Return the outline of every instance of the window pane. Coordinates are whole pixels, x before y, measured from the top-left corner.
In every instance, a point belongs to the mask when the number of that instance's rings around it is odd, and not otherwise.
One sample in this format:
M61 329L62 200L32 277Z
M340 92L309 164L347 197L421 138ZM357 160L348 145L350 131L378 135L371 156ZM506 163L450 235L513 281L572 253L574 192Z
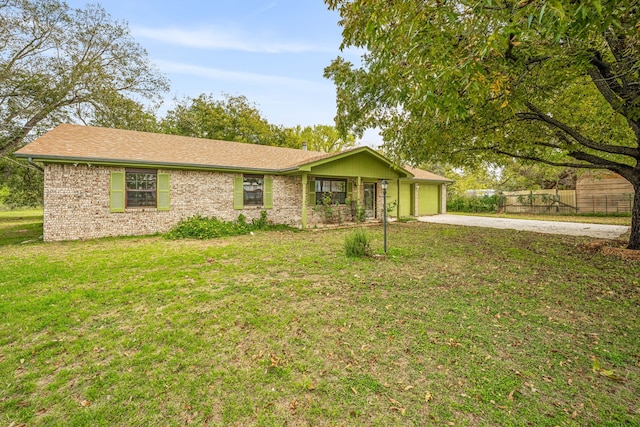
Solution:
M156 192L142 191L127 191L127 207L156 207Z
M258 206L263 204L263 176L244 176L243 184L244 194L244 204L247 205L258 205Z
M332 181L331 186L331 191L334 192L345 192L346 183L343 181Z
M147 173L143 172L126 172L126 187L127 193L126 197L127 203L127 207L156 207L157 203L156 202L156 183L157 175L155 171Z

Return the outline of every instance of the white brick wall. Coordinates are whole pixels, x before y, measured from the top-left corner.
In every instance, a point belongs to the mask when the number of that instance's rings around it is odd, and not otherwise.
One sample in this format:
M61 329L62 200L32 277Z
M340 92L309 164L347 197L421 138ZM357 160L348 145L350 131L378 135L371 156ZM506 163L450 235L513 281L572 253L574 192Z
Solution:
M158 211L154 208L129 208L123 213L111 213L109 204L110 182L110 172L114 170L124 171L124 168L114 168L98 166L59 164L49 164L45 166L44 225L44 241L84 239L112 236L150 234L167 231L180 220L196 215L215 216L224 220L235 220L241 212L249 220L260 217L261 207L252 207L240 210L233 209L233 178L241 174L195 171L167 170L158 169L158 173L170 173L170 211ZM270 221L297 226L301 225L302 186L300 177L273 176L273 209L266 209Z

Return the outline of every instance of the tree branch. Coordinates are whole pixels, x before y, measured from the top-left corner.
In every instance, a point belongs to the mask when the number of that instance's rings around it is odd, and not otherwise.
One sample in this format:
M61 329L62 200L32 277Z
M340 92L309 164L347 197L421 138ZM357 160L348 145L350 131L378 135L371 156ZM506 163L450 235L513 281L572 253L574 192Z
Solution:
M575 129L551 117L527 101L525 105L530 109L532 113L518 113L517 116L523 120L534 120L541 121L549 126L560 130L570 136L574 140L581 145L588 148L603 152L628 156L640 160L640 150L636 148L605 144L594 141L583 136Z
M590 164L582 163L562 162L558 162L547 160L537 156L518 154L511 152L505 151L494 147L491 151L492 151L498 154L520 159L543 163L551 166L564 167L574 168L589 169L609 169L603 166L595 166Z

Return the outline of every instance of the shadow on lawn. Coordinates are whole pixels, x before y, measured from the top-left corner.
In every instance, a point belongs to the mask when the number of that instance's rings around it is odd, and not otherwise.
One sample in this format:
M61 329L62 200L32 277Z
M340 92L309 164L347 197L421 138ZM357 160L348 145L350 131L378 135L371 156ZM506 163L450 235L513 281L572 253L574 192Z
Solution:
M16 215L12 212L0 213L0 246L25 243L26 242L41 242L43 226L42 228L43 221L42 214L38 213L21 215Z

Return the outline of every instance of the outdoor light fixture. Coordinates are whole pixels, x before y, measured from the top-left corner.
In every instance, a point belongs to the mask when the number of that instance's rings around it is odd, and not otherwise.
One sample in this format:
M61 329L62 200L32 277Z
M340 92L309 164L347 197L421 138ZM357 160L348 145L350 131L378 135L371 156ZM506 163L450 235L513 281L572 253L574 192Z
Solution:
M383 191L383 230L384 252L386 255L387 251L387 216L386 205L387 207L386 200L386 194L388 186L388 183L384 178L381 182L381 187Z

